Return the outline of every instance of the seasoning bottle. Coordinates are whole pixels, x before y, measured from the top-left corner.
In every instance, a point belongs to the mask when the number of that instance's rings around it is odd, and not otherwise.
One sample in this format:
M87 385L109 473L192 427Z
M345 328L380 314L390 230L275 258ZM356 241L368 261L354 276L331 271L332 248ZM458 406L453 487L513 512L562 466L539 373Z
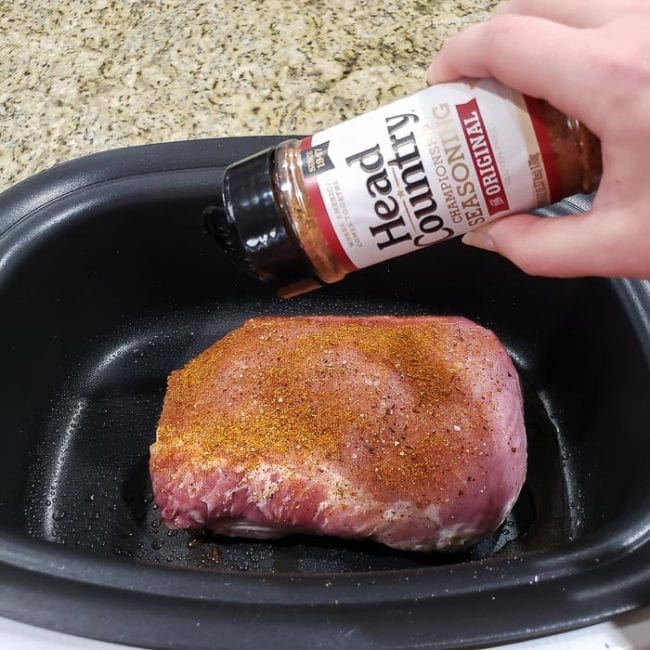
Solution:
M275 284L281 297L293 296L341 279L350 272L463 234L481 225L514 212L528 211L580 192L595 191L603 171L599 140L583 125L544 102L525 96L493 80L467 81L436 85L306 138L288 140L226 168L223 189L223 209L206 210L207 226L235 262L257 277Z

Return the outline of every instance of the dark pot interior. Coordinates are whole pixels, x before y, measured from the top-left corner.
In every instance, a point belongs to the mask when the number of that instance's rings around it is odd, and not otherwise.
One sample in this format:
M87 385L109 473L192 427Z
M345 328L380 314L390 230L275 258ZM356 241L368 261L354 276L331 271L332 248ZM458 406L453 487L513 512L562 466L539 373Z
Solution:
M291 647L318 636L326 646L469 645L524 637L590 622L650 601L648 459L650 455L650 302L647 283L593 279L553 280L528 277L499 257L450 242L356 274L339 284L287 302L232 267L202 227L201 208L218 200L224 165L275 141L269 138L178 143L102 154L57 168L23 183L0 197L0 328L3 374L0 425L6 449L0 457L0 572L7 588L0 595L0 614L95 637L161 647L210 647L210 640ZM508 347L520 372L525 392L530 464L527 482L513 513L499 531L470 551L454 555L402 553L373 544L299 536L273 542L251 542L166 530L152 504L147 462L168 374L247 318L263 314L461 314L493 329ZM95 615L65 614L66 596L78 612L92 605ZM258 620L237 632L238 620Z

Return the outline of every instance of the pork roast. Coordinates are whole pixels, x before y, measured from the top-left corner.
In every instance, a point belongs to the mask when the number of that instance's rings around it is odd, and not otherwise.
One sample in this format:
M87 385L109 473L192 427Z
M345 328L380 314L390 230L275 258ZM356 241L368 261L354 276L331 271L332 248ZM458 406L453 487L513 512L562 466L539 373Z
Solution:
M174 529L204 527L221 535L270 538L298 532L352 538L369 538L398 549L452 551L470 546L500 525L515 502L526 475L526 443L521 392L516 371L503 345L492 332L461 317L366 317L257 317L231 332L170 377L150 462L155 500L163 522Z

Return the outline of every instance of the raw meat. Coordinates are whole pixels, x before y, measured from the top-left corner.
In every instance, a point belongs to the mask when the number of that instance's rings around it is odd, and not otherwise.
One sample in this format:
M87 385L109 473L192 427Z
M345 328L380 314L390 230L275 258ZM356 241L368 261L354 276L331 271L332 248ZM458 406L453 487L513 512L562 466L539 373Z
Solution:
M459 317L276 317L253 319L224 337L182 369L171 374L149 466L156 500L163 521L171 528L205 527L222 535L270 538L297 532L353 538L370 538L398 549L453 551L469 546L499 526L515 502L526 475L526 445L521 394L517 374L506 351L492 332Z

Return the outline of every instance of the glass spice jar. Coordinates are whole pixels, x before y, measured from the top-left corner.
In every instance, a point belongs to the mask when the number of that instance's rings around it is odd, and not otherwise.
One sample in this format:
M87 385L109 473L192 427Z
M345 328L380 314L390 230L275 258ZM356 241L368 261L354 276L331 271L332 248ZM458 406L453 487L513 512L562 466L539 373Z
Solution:
M206 209L206 224L232 259L254 276L275 284L281 297L290 297L340 280L350 272L455 237L508 214L529 211L577 193L588 193L596 190L603 169L599 140L582 124L558 111L545 102L525 96L492 80L468 81L436 85L306 138L288 140L226 168L223 189L223 209Z

